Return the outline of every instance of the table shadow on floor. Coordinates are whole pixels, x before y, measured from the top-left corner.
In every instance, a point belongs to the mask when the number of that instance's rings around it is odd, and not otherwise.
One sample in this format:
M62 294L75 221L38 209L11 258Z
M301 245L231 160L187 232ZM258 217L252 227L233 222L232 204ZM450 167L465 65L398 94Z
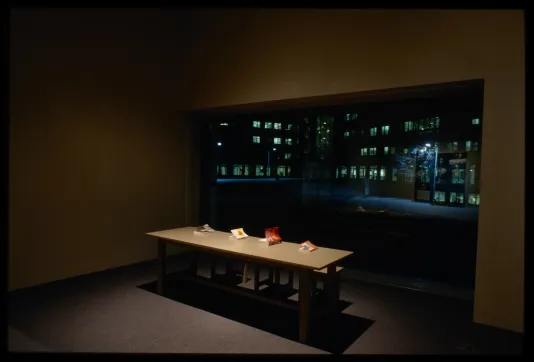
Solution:
M230 293L211 288L188 281L181 280L176 274L170 273L164 287L165 293L163 297L209 312L290 340L298 342L298 311L284 308ZM310 321L311 329L309 341L306 345L331 353L338 354L342 353L358 339L375 321L347 314L341 313L340 317L335 323L323 317L315 317ZM139 288L152 293L156 293L157 281L137 286ZM352 303L341 301L341 311Z

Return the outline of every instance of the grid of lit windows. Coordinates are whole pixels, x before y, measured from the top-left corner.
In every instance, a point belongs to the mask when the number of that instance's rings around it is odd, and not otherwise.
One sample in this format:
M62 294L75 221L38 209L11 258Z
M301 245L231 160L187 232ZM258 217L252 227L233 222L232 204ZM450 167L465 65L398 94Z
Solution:
M345 131L344 133L344 137L347 138L350 136L350 132L349 131Z
M380 168L380 180L386 180L386 167L382 166Z
M275 123L274 124L274 129L279 130L283 129L282 128L282 127L281 123L277 122Z
M261 121L253 121L253 127L256 128L260 128L261 126Z
M256 165L256 176L265 176L264 167L263 165Z
M361 148L361 156L367 156L368 154L368 149L366 148Z
M463 168L461 168L457 165L456 164L452 170L452 178L451 183L454 184L463 184L465 181L465 169Z
M265 122L264 125L265 129L272 129L272 122Z
M291 153L285 153L284 158L286 159L290 159L291 157Z
M372 155L376 155L376 147L373 147L369 148L369 154Z
M273 143L276 144L281 144L281 139L282 138L276 137L273 139Z
M382 136L383 135L388 135L389 133L389 125L385 125L381 127Z
M377 134L377 127L372 127L374 128L370 128L370 136L376 136Z
M464 194L460 192L450 192L449 202L452 203L464 204Z
M224 176L227 175L227 168L226 164L221 164L220 167L220 175Z
M350 178L357 178L357 167L355 166L351 166L350 169Z
M475 193L469 193L468 198L468 203L472 205L479 205L480 197L480 195Z
M362 179L364 179L366 175L366 166L360 166L359 171L359 177Z
M472 121L472 125L479 125L480 123L480 119L478 118L473 118Z
M292 145L292 139L290 138L286 138L285 140L285 144L288 145Z
M260 136L253 136L253 143L260 143Z
M445 192L443 191L436 191L434 194L434 201L437 202L444 203L445 201Z

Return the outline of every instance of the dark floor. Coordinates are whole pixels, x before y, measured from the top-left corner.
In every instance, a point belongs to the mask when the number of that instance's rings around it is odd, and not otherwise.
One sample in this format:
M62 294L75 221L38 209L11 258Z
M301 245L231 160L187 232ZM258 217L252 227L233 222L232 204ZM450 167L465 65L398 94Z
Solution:
M165 298L149 291L158 269L155 262L147 262L8 293L8 338L10 351L165 353L245 353L268 354L322 354L326 353L369 354L520 354L522 345L522 335L472 323L472 302L354 280L348 272L342 281L341 299L345 302L344 316L335 331L337 343L332 344L318 332L311 346L298 343L290 331L294 318L290 313L270 309L259 302L241 299L197 288L179 288L181 284L173 284L180 293L169 293ZM183 267L183 258L172 258L169 269L171 273ZM271 322L278 319L280 324Z

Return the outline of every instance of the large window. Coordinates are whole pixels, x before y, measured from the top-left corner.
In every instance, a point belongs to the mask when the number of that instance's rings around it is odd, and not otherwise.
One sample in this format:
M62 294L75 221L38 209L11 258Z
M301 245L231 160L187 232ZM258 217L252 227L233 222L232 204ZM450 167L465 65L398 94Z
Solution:
M385 125L381 127L382 136L383 135L388 135L389 133L389 125Z
M465 169L463 168L459 168L457 164L452 170L452 184L463 184L465 181Z
M272 122L265 122L264 125L265 129L272 129Z
M291 153L285 153L284 158L286 159L290 159L291 157Z
M480 198L479 197L480 195L476 193L470 193L468 199L468 203L472 205L479 205Z
M386 180L386 168L385 166L381 166L380 169L380 180Z
M377 127L372 127L374 128L370 128L370 136L376 136L377 134Z
M263 165L256 165L256 176L265 176L265 172L264 172L265 170Z
M286 166L278 166L277 169L277 175L281 177L285 177L286 175Z
M260 143L260 136L253 136L253 143Z
M350 169L350 178L357 178L357 167L355 166L351 166Z
M288 145L292 145L292 139L290 138L286 138L285 140L285 144Z
M261 126L261 121L253 121L253 127L256 128L260 128Z
M388 146L384 146L384 155L388 155L389 151L389 147Z
M445 201L445 192L443 191L436 191L434 194L434 201L437 202L444 203Z
M361 148L361 156L366 156L368 155L368 151L367 148Z
M397 170L398 169L394 168L392 170L392 181L395 182L398 180L397 174Z
M281 144L281 139L282 138L276 137L273 139L273 143L276 144Z
M470 184L473 185L475 185L476 181L476 176L475 165L471 165L473 166L470 166L469 175Z
M373 147L369 148L369 154L372 155L376 155L376 147Z
M279 130L283 129L282 128L282 124L278 122L274 123L274 129Z
M362 179L364 179L366 175L366 166L360 166L359 169L359 177Z
M377 180L377 166L373 165L374 166L370 166L370 170L369 177L370 180Z

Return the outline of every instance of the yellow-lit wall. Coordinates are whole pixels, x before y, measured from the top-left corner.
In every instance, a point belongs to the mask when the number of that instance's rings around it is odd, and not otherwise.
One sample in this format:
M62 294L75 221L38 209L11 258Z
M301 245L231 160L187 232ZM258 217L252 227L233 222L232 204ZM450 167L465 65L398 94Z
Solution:
M181 122L175 111L184 108L199 108L483 78L485 82L481 193L474 321L522 332L523 328L524 236L524 151L525 107L524 20L522 11L496 10L267 10L254 9L209 11L153 10L19 10L12 15L11 43L10 176L10 289L154 258L154 245L141 234L157 228L179 226L194 216L193 207L198 194L198 167L192 174L185 163L185 150L194 151L194 144L185 136L186 122Z
M161 66L161 30L157 27L156 14L112 11L18 10L11 14L9 194L9 290L15 289L155 258L157 249L155 241L143 234L150 231L182 226L195 220L186 203L187 152L190 148L187 124L171 102L166 101L169 94Z

